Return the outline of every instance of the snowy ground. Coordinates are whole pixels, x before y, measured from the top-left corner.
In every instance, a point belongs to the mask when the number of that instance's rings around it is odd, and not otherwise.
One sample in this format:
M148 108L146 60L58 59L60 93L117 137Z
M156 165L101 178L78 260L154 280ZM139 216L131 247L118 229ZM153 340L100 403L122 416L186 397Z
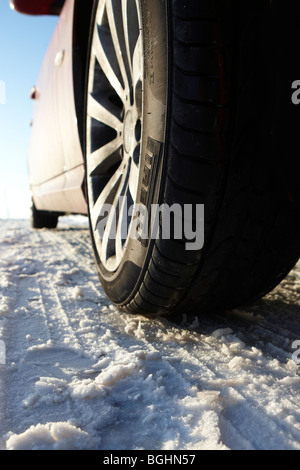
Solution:
M62 219L57 231L31 231L27 221L0 221L0 339L6 348L6 364L0 366L0 449L101 449L108 450L283 449L300 449L300 413L299 409L300 367L292 358L294 340L300 340L300 265L296 268L278 288L263 300L243 311L234 311L207 318L198 318L196 314L187 318L150 320L121 313L106 299L100 287L94 265L86 222L81 219Z

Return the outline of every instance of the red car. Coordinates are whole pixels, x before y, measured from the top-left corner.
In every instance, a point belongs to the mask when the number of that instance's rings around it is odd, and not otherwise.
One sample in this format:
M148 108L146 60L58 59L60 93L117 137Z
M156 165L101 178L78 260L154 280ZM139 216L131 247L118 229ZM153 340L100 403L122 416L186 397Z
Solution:
M185 312L204 313L238 307L262 297L279 283L297 263L300 253L300 219L299 148L300 110L295 99L300 71L298 56L298 32L300 28L300 8L298 0L114 0L11 0L12 8L27 14L58 14L60 18L44 61L38 81L31 94L35 104L29 160L33 228L55 228L59 215L69 213L88 214L96 263L101 282L109 298L121 308L133 313L162 314Z

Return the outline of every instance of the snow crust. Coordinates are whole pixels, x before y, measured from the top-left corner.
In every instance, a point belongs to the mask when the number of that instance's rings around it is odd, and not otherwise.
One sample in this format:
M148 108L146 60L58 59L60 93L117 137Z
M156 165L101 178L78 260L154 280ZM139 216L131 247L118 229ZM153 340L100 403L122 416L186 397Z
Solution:
M292 358L292 343L300 338L300 273L298 265L281 285L262 301L244 310L237 310L206 318L194 314L171 319L161 318L152 319L122 313L108 301L100 286L94 265L86 219L65 217L55 231L31 231L28 221L0 221L0 340L6 345L6 361L0 368L0 450L59 450L63 449L156 450L300 449L299 367Z

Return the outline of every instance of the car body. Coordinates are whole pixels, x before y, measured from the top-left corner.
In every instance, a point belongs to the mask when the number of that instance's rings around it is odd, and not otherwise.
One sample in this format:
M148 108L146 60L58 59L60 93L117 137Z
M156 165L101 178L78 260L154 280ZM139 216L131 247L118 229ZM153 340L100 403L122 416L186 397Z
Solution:
M32 124L32 134L28 154L28 159L30 187L34 204L38 210L56 211L60 213L87 213L87 207L84 195L84 166L82 146L82 122L78 117L78 108L83 107L83 91L82 87L83 79L78 63L86 59L80 55L81 50L76 43L77 35L84 36L84 43L88 38L88 30L87 21L81 21L77 29L77 20L79 16L84 20L91 7L91 2L87 1L83 2L72 0L61 1L45 0L11 0L11 6L18 12L30 14L60 14L58 22L44 59L37 82L31 91L31 97L34 102L34 108ZM74 70L78 66L77 83L73 82ZM85 11L82 15L82 2L85 6Z
M61 11L64 4L65 0L29 0L31 1L25 0L10 0L11 8L19 12L24 13L31 15L58 15Z

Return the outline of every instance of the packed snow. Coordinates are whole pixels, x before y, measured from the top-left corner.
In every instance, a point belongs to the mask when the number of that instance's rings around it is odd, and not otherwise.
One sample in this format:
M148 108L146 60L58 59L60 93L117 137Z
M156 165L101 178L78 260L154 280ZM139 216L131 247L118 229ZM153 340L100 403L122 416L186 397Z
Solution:
M217 450L300 449L299 374L298 356L294 346L300 338L300 265L296 267L280 286L262 300L247 308L210 316L184 315L174 318L149 318L121 313L104 295L95 269L86 218L62 218L57 229L32 231L28 221L0 221L0 342L2 349L0 368L0 449L5 450L86 450Z

